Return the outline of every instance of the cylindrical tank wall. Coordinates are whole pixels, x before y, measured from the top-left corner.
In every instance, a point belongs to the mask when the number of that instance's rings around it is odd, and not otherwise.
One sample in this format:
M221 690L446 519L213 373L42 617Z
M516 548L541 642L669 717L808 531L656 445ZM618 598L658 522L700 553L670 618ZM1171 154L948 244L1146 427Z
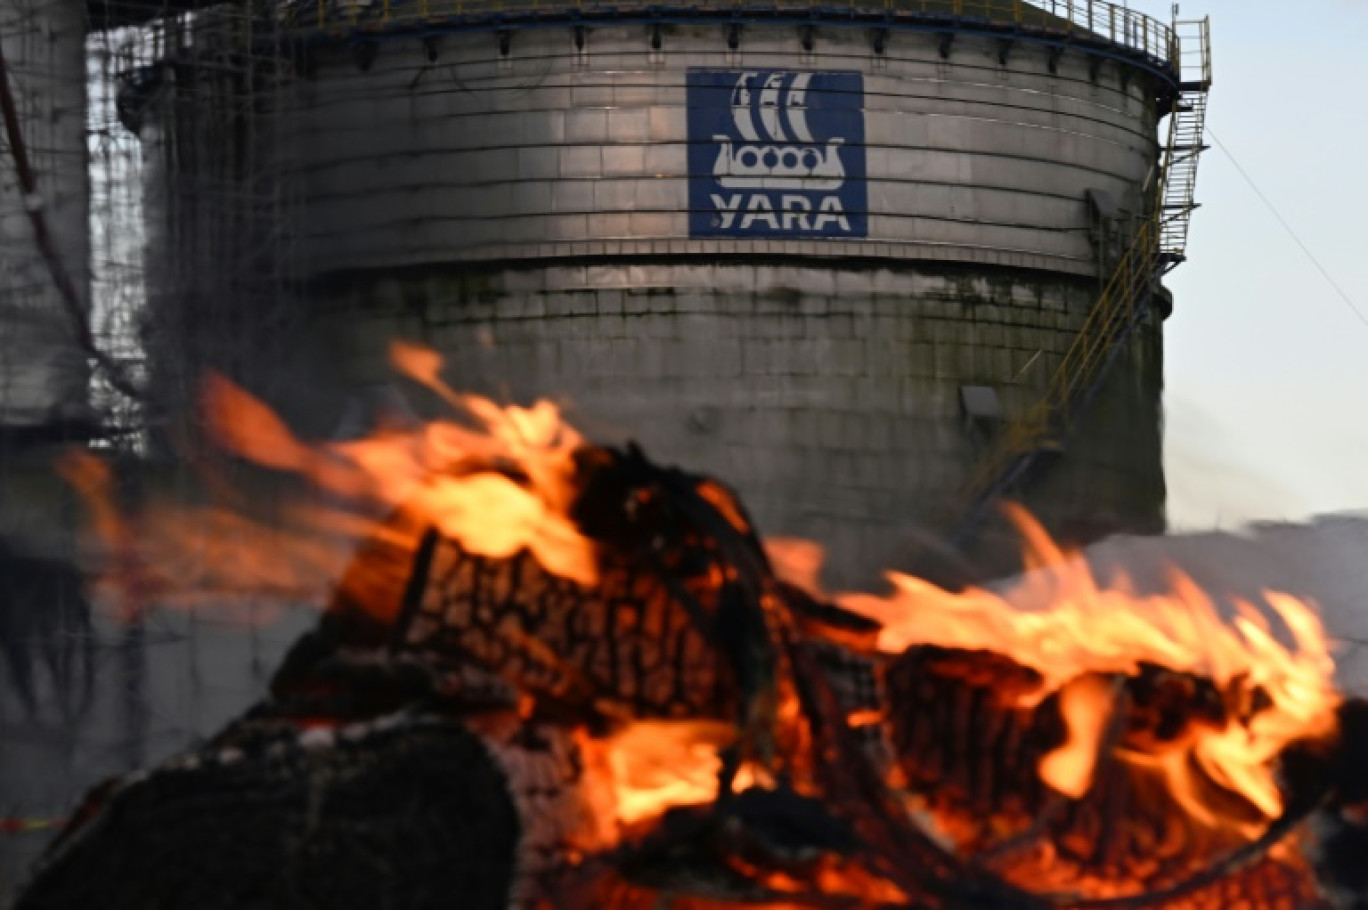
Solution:
M937 267L851 269L816 264L564 266L353 282L330 293L324 338L344 376L380 383L389 375L383 341L394 336L421 340L451 355L448 374L457 386L520 402L542 395L568 404L574 422L602 441L637 440L659 461L715 473L738 487L767 534L807 536L829 545L835 582L868 582L880 569L907 564L954 514L956 489L984 449L989 435L965 420L959 399L962 385L992 386L1010 413L1034 403L1086 316L1096 292L1092 282ZM1146 323L1117 366L1060 464L1025 501L1049 526L1066 531L1096 527L1162 530L1164 491L1160 446L1161 331Z
M275 177L299 199L290 214L310 344L293 349L275 404L314 432L335 424L348 392L387 381L386 343L396 336L426 342L448 355L455 383L499 396L559 398L596 438L641 440L656 459L716 473L737 486L767 533L812 536L829 544L837 582L862 582L947 528L960 487L996 428L966 419L959 394L965 386L990 386L1009 415L1037 400L1094 303L1109 264L1093 198L1106 197L1117 236L1144 218L1157 162L1157 76L1128 63L1021 43L1006 53L998 37L963 34L948 49L940 34L894 31L876 52L868 29L818 26L807 50L798 23L750 24L733 51L722 24L662 25L657 49L648 25L589 26L579 50L570 26L513 31L504 56L492 31L314 48L278 122L284 167ZM1160 452L1161 330L1147 322L1134 339L1062 458L1026 496L1052 529L1162 529L1164 490ZM719 153L717 111L772 80L791 96L802 73L825 87L806 103L811 132L820 134L818 108L841 109L841 223L765 216L750 190L721 190L777 175ZM760 146L793 125L791 109L767 126L764 100L749 107ZM758 230L723 231L728 208L755 214ZM196 306L197 331L225 333ZM321 384L340 390L329 406L314 394ZM297 401L288 387L313 390Z
M811 53L803 51L797 25L746 29L740 51L729 52L721 24L662 27L661 50L652 52L643 26L588 29L584 51L576 53L569 28L517 31L505 59L488 32L442 38L435 64L418 41L386 41L363 72L349 46L318 50L284 127L292 131L302 199L298 229L304 274L487 259L636 255L858 257L954 261L1095 275L1085 196L1101 190L1135 213L1157 157L1153 85L1114 63L1092 72L1093 60L1078 53L1058 59L1051 74L1047 50L1024 44L1002 65L998 41L962 38L943 60L937 35L895 33L877 55L865 29L817 27ZM815 71L853 74L863 122L862 167L868 210L867 231L770 231L768 236L701 237L689 217L700 200L690 192L690 177L702 177L689 149L712 138L709 131L691 136L689 73L702 70L753 75L755 95L765 74Z
M0 154L0 427L30 427L86 418L88 372L85 356L75 343L71 320L37 245L28 210L40 204L62 264L86 299L89 254L84 9L80 3L45 0L8 0L0 6L0 42L19 119L18 128L38 185L37 197L27 198L19 182L14 155L7 142Z

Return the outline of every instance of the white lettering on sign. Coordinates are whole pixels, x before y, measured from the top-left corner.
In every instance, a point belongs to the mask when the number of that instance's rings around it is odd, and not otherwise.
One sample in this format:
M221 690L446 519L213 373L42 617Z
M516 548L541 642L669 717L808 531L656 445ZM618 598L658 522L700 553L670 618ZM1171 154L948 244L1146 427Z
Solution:
M756 194L751 196L747 206L747 213L741 220L740 229L745 230L751 228L757 221L761 221L766 226L772 230L778 230L778 220L774 212L773 207L767 196L760 194Z
M781 197L782 221L782 230L811 230L808 221L808 215L811 211L812 207L810 200L803 196L786 194Z
M711 198L715 208L721 215L721 228L726 229L731 228L743 198L741 194L733 194L725 198L717 194L711 194Z
M839 196L831 195L822 197L814 214L811 199L801 195L785 194L779 197L779 211L776 212L770 196L763 193L747 194L709 194L720 227L725 230L735 226L742 230L765 227L775 230L832 234L835 230L847 233L852 232L851 224Z
M851 228L839 198L835 196L828 196L823 198L819 207L819 212L814 223L814 230L821 231L826 223L830 222L838 226L842 231L849 232Z

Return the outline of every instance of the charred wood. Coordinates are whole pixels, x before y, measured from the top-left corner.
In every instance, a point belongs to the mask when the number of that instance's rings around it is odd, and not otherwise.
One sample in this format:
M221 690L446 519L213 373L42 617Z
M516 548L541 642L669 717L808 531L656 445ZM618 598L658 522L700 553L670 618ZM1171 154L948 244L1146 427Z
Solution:
M492 559L441 535L415 513L401 511L361 549L317 628L298 643L274 677L270 699L198 752L96 793L50 853L19 908L74 906L460 906L691 908L738 906L915 907L931 910L1137 910L1144 907L1300 910L1322 903L1298 825L1313 813L1323 834L1314 868L1354 906L1366 883L1356 861L1368 831L1368 712L1357 702L1343 706L1340 737L1299 744L1283 758L1286 813L1270 825L1248 804L1192 768L1201 802L1246 829L1205 823L1184 808L1148 758L1178 756L1205 730L1248 721L1265 705L1265 693L1151 666L1104 678L1116 698L1086 793L1070 799L1042 782L1040 762L1067 739L1059 695L1040 696L1041 675L1001 653L918 646L895 658L874 651L878 627L777 581L738 498L716 481L650 464L637 450L584 449L572 518L597 549L598 580L588 585L549 573L527 552ZM608 775L600 746L616 728L662 718L731 723L737 742L721 752L715 800L618 827L595 800ZM743 763L766 785L749 789L736 784Z
M458 725L404 726L344 738L310 734L294 725L255 722L229 731L215 744L138 779L113 784L89 797L74 823L53 848L18 903L17 910L60 908L314 908L446 908L457 893L466 907L506 908L514 878L519 822L504 773L477 737Z

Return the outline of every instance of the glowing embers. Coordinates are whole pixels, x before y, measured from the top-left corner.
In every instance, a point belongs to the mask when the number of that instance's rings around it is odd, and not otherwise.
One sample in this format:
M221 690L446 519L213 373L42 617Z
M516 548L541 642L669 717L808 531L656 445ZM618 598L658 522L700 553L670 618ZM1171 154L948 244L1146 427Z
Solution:
M717 799L722 765L720 753L735 744L736 732L732 723L700 721L638 721L601 739L591 740L592 748L601 754L611 781L612 802L603 807L606 813L624 827L657 818L674 807L707 805ZM755 784L754 770L746 766L735 782L740 789Z

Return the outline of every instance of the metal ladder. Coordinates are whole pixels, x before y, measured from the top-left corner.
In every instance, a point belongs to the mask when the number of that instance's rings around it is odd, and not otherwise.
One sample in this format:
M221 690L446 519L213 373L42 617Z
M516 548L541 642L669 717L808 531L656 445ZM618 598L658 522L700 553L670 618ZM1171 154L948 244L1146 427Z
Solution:
M1061 452L1068 432L1099 389L1109 367L1146 313L1161 276L1184 260L1191 215L1196 208L1195 191L1211 77L1209 19L1175 22L1173 58L1179 70L1179 89L1170 119L1168 138L1162 153L1154 213L1136 232L1058 368L1051 377L1043 397L1008 423L969 475L957 498L961 515L948 536L951 544L962 545L973 537L993 504L1027 475L1042 454Z
M1212 83L1209 19L1174 22L1175 60L1179 73L1179 92L1170 118L1168 139L1162 162L1160 189L1160 237L1161 265L1166 271L1184 261L1191 216L1197 206L1194 200L1199 159L1206 147L1203 141L1209 89Z

